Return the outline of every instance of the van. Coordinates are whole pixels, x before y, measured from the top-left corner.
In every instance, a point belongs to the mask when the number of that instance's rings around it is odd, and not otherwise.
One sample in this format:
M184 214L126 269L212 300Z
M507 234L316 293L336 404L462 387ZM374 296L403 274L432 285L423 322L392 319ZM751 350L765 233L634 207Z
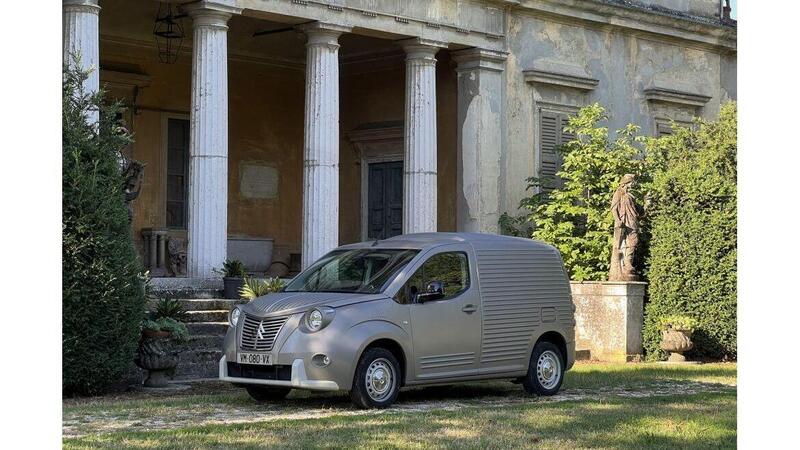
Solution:
M477 233L424 233L402 235L379 241L339 246L292 279L282 290L235 307L229 314L230 323L219 365L219 379L243 387L258 402L282 399L293 389L348 391L354 404L363 408L385 408L395 401L401 387L504 378L521 383L528 394L552 395L558 392L565 374L574 364L574 311L568 279L558 250L535 240Z

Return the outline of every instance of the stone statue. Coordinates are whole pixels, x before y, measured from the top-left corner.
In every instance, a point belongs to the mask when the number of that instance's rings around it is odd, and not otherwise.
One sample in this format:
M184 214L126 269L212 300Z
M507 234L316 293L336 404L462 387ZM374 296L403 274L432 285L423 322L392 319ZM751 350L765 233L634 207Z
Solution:
M123 186L124 198L128 211L128 217L129 221L132 221L133 211L131 203L134 200L139 196L143 179L143 174L144 164L129 158L123 156L122 173L124 182Z
M631 190L635 183L635 174L625 174L622 178L618 187L614 193L611 204L611 209L614 219L614 229L610 272L609 273L609 281L634 281L638 280L634 263L634 258L639 241L639 215L638 208Z
M167 246L170 271L173 277L180 277L186 275L187 254L184 245L184 240L179 238L170 237Z

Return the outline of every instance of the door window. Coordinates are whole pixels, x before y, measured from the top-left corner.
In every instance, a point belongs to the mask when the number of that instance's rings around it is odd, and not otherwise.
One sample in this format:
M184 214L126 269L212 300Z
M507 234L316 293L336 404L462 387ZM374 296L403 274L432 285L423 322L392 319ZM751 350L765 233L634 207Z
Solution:
M402 304L414 303L418 293L425 292L428 285L435 280L444 283L444 296L442 300L454 298L467 289L470 284L468 258L465 252L446 252L433 255L412 275L397 295L397 301Z

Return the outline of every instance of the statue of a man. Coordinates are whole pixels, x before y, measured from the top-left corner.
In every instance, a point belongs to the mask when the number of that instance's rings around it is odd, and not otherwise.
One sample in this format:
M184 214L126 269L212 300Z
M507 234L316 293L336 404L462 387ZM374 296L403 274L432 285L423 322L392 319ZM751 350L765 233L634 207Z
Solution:
M611 209L614 219L614 230L610 271L609 276L609 281L634 281L638 279L634 265L634 255L639 242L639 213L631 190L635 183L635 174L625 174L622 178L618 187L614 193L611 204Z

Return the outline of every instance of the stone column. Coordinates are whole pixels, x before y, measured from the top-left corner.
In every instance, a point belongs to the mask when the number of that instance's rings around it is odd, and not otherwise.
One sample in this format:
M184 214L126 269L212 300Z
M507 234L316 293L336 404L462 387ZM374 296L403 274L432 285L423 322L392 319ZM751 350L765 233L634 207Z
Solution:
M332 24L316 22L298 27L307 35L306 50L304 153L302 238L302 269L306 268L323 255L338 246L339 226L339 83L338 38L344 32L349 32L351 28Z
M73 66L73 55L79 56L81 69L90 71L88 78L84 83L85 92L97 92L99 88L99 11L98 0L62 0L63 22L62 38L63 52L63 62ZM87 119L94 123L98 121L98 111L93 111Z
M458 110L457 231L498 233L501 207L502 177L505 142L505 118L503 114L504 67L507 53L474 48L453 52L453 58L457 62L458 84Z
M437 174L436 61L435 55L439 49L447 47L446 43L418 38L399 41L406 53L406 83L404 157L403 214L403 233L437 232Z
M221 269L227 253L228 145L227 23L232 14L242 11L214 2L199 2L185 6L185 10L192 17L193 23L191 102L190 121L190 153L188 224L187 276L194 278L211 278L221 276L213 269Z

